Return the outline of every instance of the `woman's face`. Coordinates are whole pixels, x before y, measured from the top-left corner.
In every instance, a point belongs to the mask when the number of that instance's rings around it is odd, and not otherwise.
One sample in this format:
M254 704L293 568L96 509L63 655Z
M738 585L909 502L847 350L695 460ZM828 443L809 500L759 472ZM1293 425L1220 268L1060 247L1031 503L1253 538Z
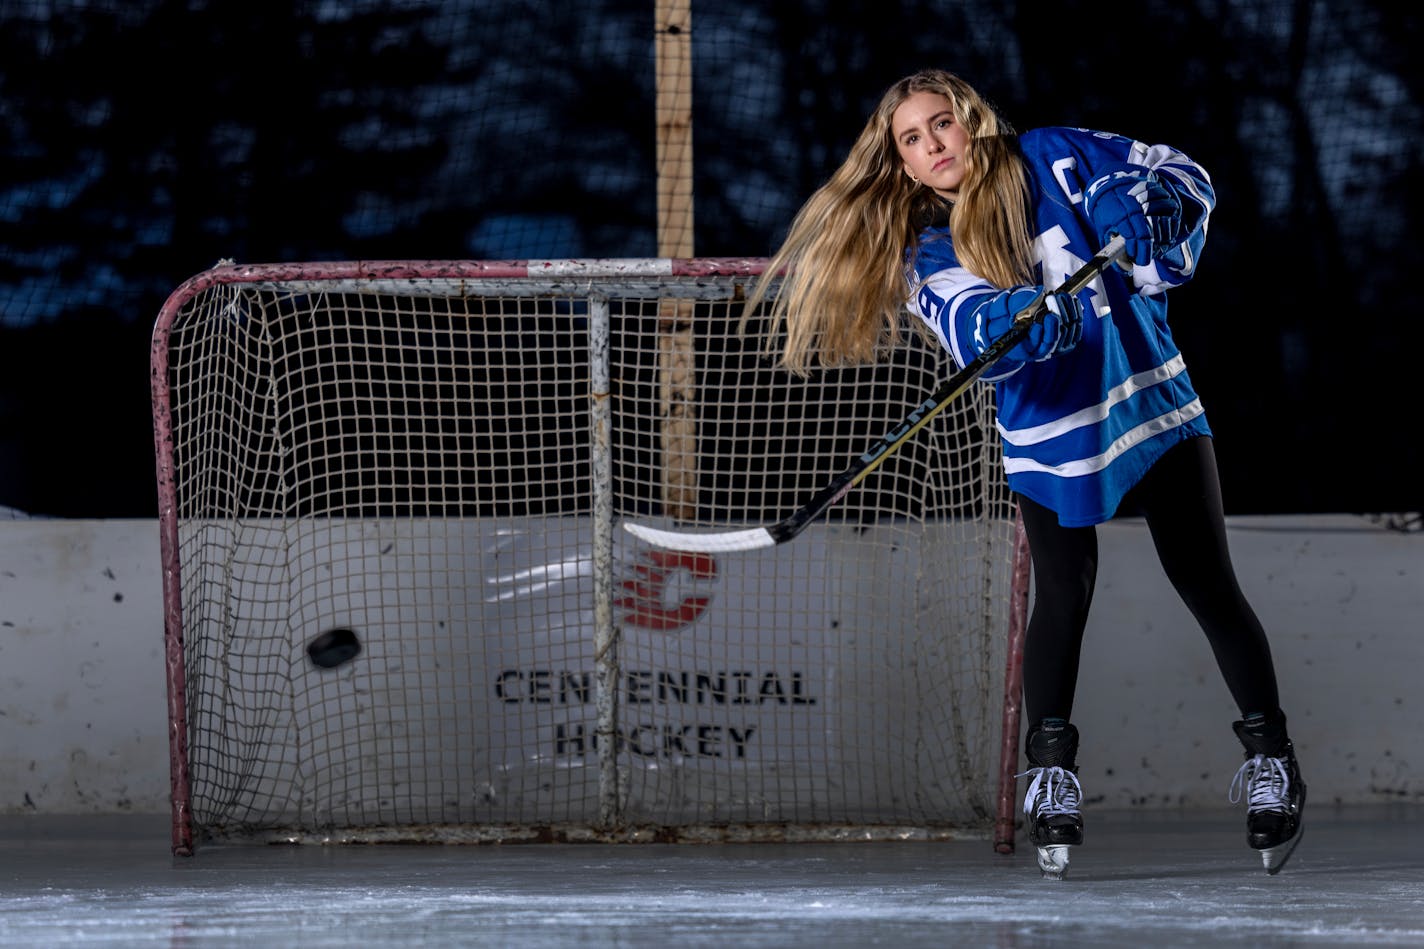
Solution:
M943 94L921 91L912 94L896 108L892 116L891 129L905 171L909 176L950 200L956 200L965 174L965 164L969 143L968 133L956 122L951 101Z

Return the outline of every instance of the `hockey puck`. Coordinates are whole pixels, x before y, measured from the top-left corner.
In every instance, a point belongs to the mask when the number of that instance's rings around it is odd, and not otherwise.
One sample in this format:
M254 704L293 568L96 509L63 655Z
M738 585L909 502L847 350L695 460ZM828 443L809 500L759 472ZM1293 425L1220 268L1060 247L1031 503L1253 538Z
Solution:
M356 657L361 652L361 645L354 631L348 628L338 627L326 631L313 638L307 646L307 653L312 663L320 668L334 668Z

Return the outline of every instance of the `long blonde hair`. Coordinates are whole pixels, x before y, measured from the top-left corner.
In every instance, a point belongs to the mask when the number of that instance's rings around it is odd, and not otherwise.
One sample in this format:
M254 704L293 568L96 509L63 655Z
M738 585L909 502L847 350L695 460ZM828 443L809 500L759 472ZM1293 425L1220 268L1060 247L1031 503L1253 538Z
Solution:
M918 231L946 208L944 198L907 177L891 131L894 112L909 96L919 92L940 93L950 100L956 121L970 136L965 176L950 218L950 231L957 258L968 269L1002 288L1029 281L1032 272L1028 180L1012 129L968 83L944 70L921 70L898 81L887 90L839 168L805 203L793 220L787 236L749 296L743 326L759 305L770 300L771 348L780 350L780 365L801 376L815 363L831 366L871 362L901 339L901 322L910 289L904 254L916 245Z

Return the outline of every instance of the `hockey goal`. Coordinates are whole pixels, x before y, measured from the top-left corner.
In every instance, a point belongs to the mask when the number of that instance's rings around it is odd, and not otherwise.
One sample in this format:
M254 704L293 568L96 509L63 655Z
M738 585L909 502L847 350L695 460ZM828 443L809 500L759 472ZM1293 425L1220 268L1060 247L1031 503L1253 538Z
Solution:
M736 332L745 288L764 264L760 259L342 263L213 267L178 287L161 310L152 339L152 385L163 566L175 853L208 839L364 841L827 839L982 835L1011 850L1017 737L1017 640L1027 568L1001 471L989 387L976 386L793 543L766 550L713 556L647 548L617 527L624 518L679 528L756 526L786 515L892 426L951 370L939 350L916 340L872 367L824 371L802 381L773 368L756 333ZM354 633L346 653L312 655L308 647L333 628Z

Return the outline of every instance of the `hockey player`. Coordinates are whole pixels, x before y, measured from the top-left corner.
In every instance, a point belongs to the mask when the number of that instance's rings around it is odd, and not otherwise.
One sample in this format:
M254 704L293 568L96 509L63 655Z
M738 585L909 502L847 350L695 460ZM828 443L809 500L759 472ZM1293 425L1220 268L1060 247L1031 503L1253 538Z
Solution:
M1230 792L1247 800L1248 842L1274 874L1298 842L1305 790L1282 712L1268 639L1238 585L1230 559L1210 427L1167 323L1167 291L1188 281L1197 267L1215 197L1207 172L1175 148L1082 129L1045 127L1017 135L971 86L950 72L928 70L906 77L888 89L840 168L802 207L766 273L787 273L771 304L772 319L785 331L781 364L799 374L811 366L869 361L900 338L900 315L907 304L920 319L913 322L965 365L1010 328L1017 313L1076 269L1116 234L1125 239L1125 256L1078 295L1048 292L1049 312L1021 343L982 377L994 384L1007 478L1022 512L1034 566L1035 604L1026 634L1024 664L1027 775L1026 826L1045 875L1062 877L1071 847L1083 841L1077 731L1071 723L1081 644L1095 585L1098 553L1095 525L1129 511L1146 518L1162 567L1206 634L1241 717L1234 727L1247 755ZM750 296L751 307L765 299L766 282Z

